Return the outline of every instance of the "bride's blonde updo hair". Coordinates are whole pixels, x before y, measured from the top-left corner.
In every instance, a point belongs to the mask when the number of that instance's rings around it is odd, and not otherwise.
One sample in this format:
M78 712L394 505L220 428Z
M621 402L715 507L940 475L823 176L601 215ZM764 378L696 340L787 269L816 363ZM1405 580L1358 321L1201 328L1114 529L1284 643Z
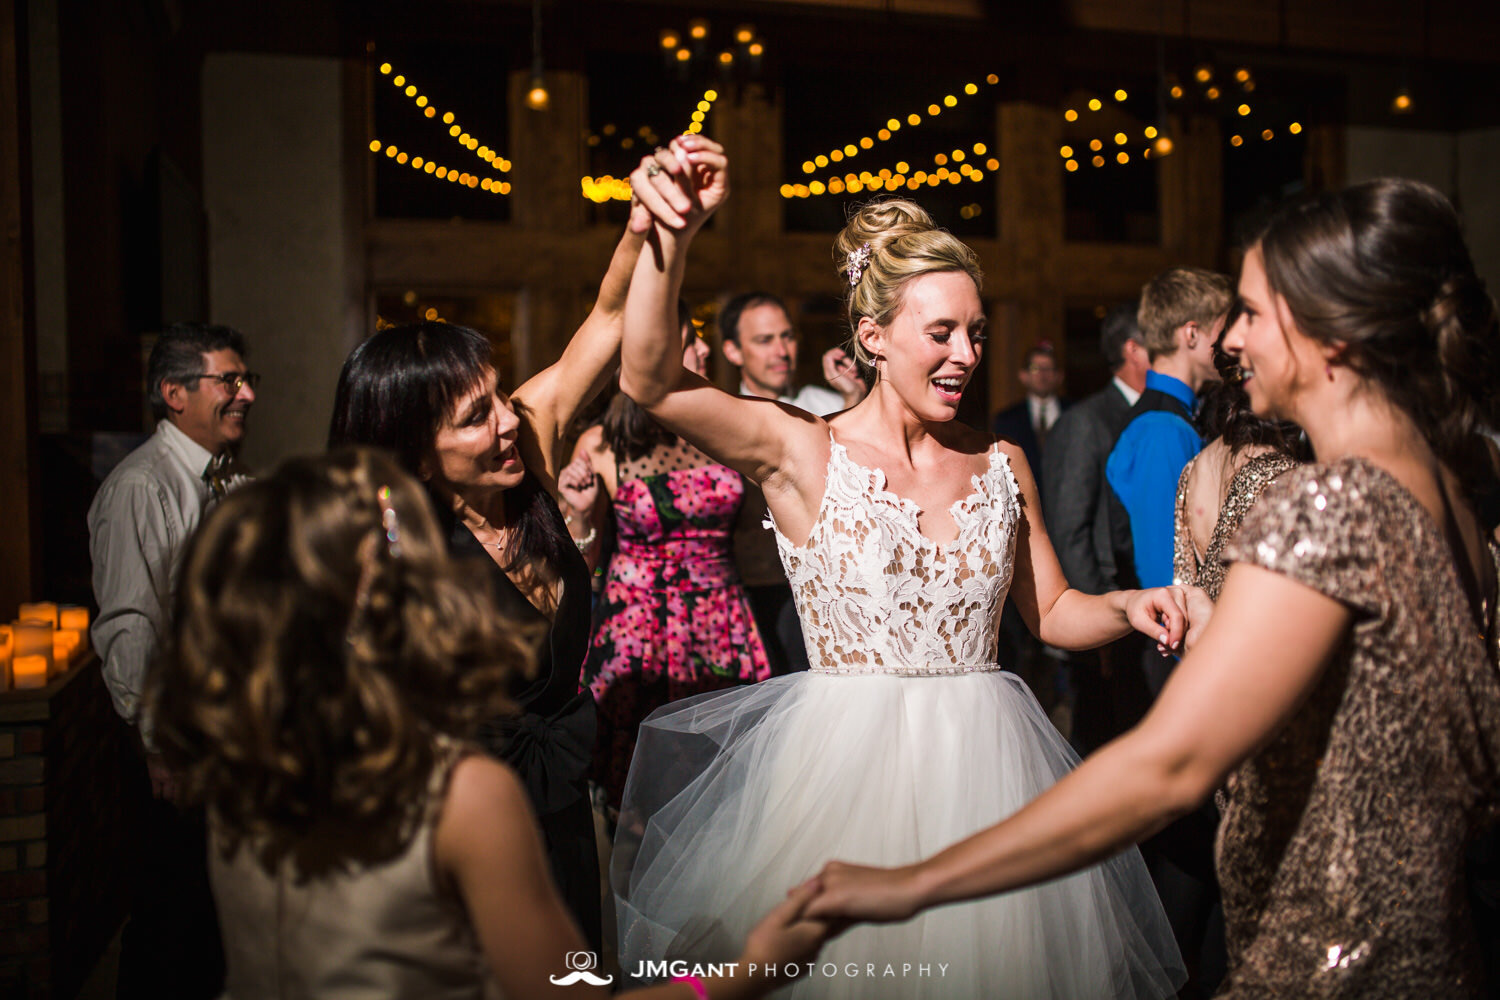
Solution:
M887 326L901 306L904 287L909 280L927 273L963 271L973 279L977 289L982 287L982 274L976 254L958 238L935 225L930 215L916 203L900 197L869 202L857 209L834 242L834 258L845 294L851 337L850 353L865 367L873 367L873 360L857 338L859 319L868 316L878 325ZM851 267L859 264L858 279L851 283Z

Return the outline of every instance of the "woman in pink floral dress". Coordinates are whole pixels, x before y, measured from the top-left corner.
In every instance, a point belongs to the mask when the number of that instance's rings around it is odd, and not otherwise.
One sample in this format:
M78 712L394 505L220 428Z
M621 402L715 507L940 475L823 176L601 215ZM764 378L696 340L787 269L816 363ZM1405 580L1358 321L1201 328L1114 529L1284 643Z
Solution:
M591 777L606 790L610 807L618 808L641 720L658 707L686 696L769 678L770 666L735 566L730 546L732 530L744 495L742 478L661 427L621 393L611 404L602 422L582 434L569 467L560 478L566 513L573 500L596 492L575 488L597 474L613 503L574 508L569 517L596 537L612 508L618 542L594 616L594 633L582 676L597 701L599 728ZM681 309L685 366L703 375L708 350Z

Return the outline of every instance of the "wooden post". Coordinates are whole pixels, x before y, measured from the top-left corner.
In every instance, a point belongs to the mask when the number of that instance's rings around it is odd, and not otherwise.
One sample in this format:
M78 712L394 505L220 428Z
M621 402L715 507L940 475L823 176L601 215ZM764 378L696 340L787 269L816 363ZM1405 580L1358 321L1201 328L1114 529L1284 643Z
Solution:
M0 526L0 620L9 620L20 602L34 598L33 589L40 577L40 524L38 500L36 347L32 295L30 192L30 137L25 53L21 40L27 37L24 2L0 0L0 131Z
M993 317L998 337L992 338L989 355L990 410L997 411L1019 400L1023 392L1017 379L1024 353L1039 340L1048 340L1061 349L1065 327L1064 295L1059 276L1064 228L1063 183L1056 150L1061 141L1061 118L1056 109L1026 102L1006 102L999 107L996 136L1000 166L999 190L1000 244L1011 249L1009 272L998 281L1012 292Z

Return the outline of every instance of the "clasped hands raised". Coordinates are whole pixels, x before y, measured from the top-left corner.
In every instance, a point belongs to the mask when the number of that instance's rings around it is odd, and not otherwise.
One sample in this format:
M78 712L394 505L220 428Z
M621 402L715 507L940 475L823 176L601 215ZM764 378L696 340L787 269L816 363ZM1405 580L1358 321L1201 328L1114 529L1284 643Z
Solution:
M631 231L647 233L654 223L670 233L691 237L723 202L729 191L727 158L719 144L698 133L677 136L665 147L658 147L653 154L643 157L640 164L631 174L632 200Z

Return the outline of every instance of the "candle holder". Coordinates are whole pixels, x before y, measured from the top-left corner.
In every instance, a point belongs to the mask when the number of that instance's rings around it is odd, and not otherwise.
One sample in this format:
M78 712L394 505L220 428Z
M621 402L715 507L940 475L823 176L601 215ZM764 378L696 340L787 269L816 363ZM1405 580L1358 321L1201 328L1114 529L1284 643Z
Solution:
M82 634L76 629L65 628L54 631L53 644L54 652L52 674L56 675L66 671L83 648Z
M0 690L9 690L13 686L12 671L12 664L14 653L14 639L13 630L10 625L0 625Z
M48 682L48 659L40 655L16 656L13 661L14 685L17 690L43 688Z
M12 626L14 638L13 669L18 680L20 676L20 661L24 658L41 657L45 667L44 676L52 672L54 657L54 626L51 621L30 619L16 621Z
M18 621L28 621L32 620L49 622L56 629L59 625L59 606L54 602L31 602L20 604L17 616Z

